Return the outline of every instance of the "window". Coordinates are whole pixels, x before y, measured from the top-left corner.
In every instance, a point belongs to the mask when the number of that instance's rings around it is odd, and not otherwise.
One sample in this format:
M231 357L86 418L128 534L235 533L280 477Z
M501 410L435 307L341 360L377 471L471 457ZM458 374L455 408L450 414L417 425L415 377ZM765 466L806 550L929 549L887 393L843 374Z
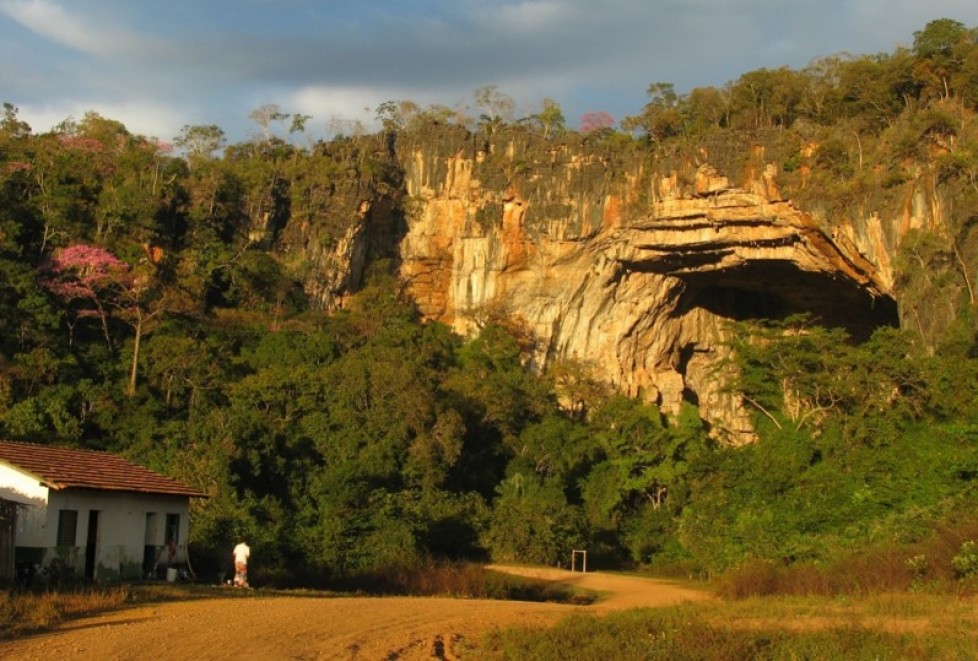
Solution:
M144 544L148 546L161 544L160 539L158 521L158 513L148 512L146 514Z
M56 545L72 547L76 545L77 534L77 526L78 510L60 510L59 515Z

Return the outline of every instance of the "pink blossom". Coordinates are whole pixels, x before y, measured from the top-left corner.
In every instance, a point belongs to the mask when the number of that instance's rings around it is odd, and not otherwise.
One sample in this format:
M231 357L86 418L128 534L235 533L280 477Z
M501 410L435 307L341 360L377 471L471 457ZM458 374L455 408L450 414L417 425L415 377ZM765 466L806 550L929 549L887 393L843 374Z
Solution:
M98 298L98 291L119 285L125 286L130 279L129 266L107 250L87 245L78 244L61 249L41 270L46 274L44 285L51 291L64 300L88 299L93 301Z
M12 161L7 163L3 167L3 171L6 173L12 173L20 171L30 171L32 168L32 164L28 162L22 162Z
M64 135L60 135L58 139L63 146L93 153L99 153L105 151L105 145L97 139L79 136Z
M593 111L584 114L581 118L580 127L580 132L585 134L605 129L609 129L613 127L615 123L615 118L609 113L605 111Z

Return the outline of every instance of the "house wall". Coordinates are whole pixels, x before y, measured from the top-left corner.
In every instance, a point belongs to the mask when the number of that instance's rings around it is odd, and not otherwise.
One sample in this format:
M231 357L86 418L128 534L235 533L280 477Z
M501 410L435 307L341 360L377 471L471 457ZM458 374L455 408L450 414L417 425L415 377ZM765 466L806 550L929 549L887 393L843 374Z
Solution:
M42 506L47 502L48 488L42 485L38 478L30 475L4 464L0 463L0 498L10 501L29 505Z
M0 498L19 505L14 533L17 546L35 547L43 544L43 526L45 520L49 489L41 484L38 478L4 464L0 464Z
M18 504L14 533L14 561L20 565L40 565L49 567L56 561L64 565L64 570L98 579L145 577L148 570L163 571L170 566L188 562L187 543L189 532L189 498L185 496L104 491L80 489L51 490L40 484L38 478L0 462L0 498ZM58 547L58 527L61 510L77 511L77 520L73 544ZM88 554L89 520L91 511L98 512L94 554ZM175 523L176 544L167 545L167 523Z
M158 563L164 567L187 562L187 540L189 532L189 498L182 496L113 492L76 489L50 492L45 525L45 565L58 557L80 574L85 574L90 512L98 512L94 559L90 568L95 579L136 578L145 576L147 560L153 567ZM57 547L58 522L61 510L74 510L78 512L74 547ZM167 515L177 515L178 519L175 544L171 548L166 545L166 533Z

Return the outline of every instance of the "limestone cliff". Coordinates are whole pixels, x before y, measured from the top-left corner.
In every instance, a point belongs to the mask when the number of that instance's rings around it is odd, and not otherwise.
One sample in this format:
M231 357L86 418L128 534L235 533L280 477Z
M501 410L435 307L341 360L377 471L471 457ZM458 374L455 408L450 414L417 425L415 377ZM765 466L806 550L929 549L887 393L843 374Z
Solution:
M723 351L725 320L757 316L777 316L806 311L863 336L879 325L897 321L887 279L849 243L833 240L806 214L780 198L771 172L750 190L738 189L706 165L699 168L690 190L683 192L675 177L643 182L640 169L616 178L610 163L559 147L551 153L545 176L529 165L501 187L487 187L478 174L493 153L460 149L439 158L418 149L403 159L406 188L415 208L400 246L401 274L425 316L451 324L460 332L470 331L486 306L503 311L530 330L537 341L534 362L538 368L555 359L571 358L589 363L600 377L625 391L658 403L666 412L675 413L684 399L698 404L703 414L738 437L748 430L737 402L725 399L715 368ZM566 200L562 218L533 213L534 204L547 204L547 198ZM571 184L589 174L595 179L583 194ZM509 144L506 162L511 162L520 145ZM544 178L549 189L535 185Z
M732 440L743 439L751 430L739 403L723 393L716 369L723 354L727 320L807 312L865 337L878 325L897 323L896 306L891 296L892 275L880 258L873 264L856 247L866 243L866 228L826 234L812 217L781 197L775 168L761 164L737 187L703 160L682 174L658 175L641 154L611 158L612 150L580 142L538 141L519 133L486 137L446 128L440 136L400 140L394 150L401 189L388 196L366 195L356 206L356 218L332 252L321 258L328 267L311 288L327 307L335 307L356 283L371 233L382 227L406 288L427 318L441 320L463 333L474 330L487 309L506 314L532 333L536 343L531 363L539 369L552 360L573 359L589 364L597 376L626 392L659 404L668 413L676 413L684 399L699 404L701 413Z

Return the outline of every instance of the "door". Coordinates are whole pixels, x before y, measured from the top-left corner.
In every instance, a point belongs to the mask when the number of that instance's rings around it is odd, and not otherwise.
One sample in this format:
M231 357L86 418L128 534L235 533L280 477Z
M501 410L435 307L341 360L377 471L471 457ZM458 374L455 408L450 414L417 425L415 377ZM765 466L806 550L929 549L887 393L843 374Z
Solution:
M99 511L95 510L90 510L88 520L85 557L85 577L91 580L97 579L96 572L97 547L98 533Z
M0 581L12 581L14 577L15 536L17 512L16 503L0 499Z

